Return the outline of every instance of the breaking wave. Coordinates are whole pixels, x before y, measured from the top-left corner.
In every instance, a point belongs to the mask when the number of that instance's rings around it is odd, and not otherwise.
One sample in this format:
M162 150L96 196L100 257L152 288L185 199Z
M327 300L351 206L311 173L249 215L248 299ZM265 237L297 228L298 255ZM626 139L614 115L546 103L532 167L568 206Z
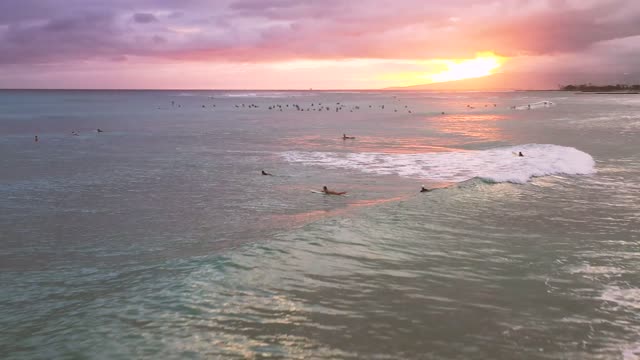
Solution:
M289 162L320 166L331 168L359 170L368 173L383 175L396 175L404 177L446 182L460 182L474 178L478 178L491 182L525 183L533 177L561 174L574 175L595 173L595 162L590 155L574 148L548 144L527 144L527 145L507 147L476 151L461 151L438 153L404 154L361 153L311 152L292 151L283 153L283 157ZM518 152L522 152L524 157L517 156Z

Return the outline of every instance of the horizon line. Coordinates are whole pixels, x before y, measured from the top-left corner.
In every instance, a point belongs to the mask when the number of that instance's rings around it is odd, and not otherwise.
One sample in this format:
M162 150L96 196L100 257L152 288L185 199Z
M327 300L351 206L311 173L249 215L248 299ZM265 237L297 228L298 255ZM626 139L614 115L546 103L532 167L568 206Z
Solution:
M523 91L564 91L557 89L510 89L506 88L500 89L444 89L415 89L399 87L400 88L393 88L339 89L275 89L253 89L249 88L243 89L233 89L211 88L212 89L192 88L0 88L0 91L255 91L266 92L270 91L301 92L339 92L344 91L373 92L387 91L392 92L404 91L409 92L475 92L479 91L496 92Z

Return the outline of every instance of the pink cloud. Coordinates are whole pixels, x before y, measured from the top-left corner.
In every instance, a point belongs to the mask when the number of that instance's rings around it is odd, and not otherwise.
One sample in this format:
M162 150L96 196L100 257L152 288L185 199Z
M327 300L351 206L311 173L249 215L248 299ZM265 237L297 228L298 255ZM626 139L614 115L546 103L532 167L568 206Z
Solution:
M505 56L539 58L551 57L564 58L581 56L598 60L583 63L608 63L624 68L634 66L614 48L601 45L618 41L640 45L640 2L633 0L585 1L511 0L450 0L446 2L418 0L305 1L299 0L221 0L214 3L206 0L140 0L133 5L128 1L70 0L62 6L55 0L7 0L0 3L0 64L14 64L26 70L33 64L70 64L81 60L111 62L115 59L141 58L170 63L175 61L263 63L299 59L399 59L468 58L480 51L493 51Z
M73 3L77 8L68 15L49 18L44 14L38 14L45 20L38 22L4 19L6 29L0 39L0 62L46 62L48 58L56 60L106 56L129 55L201 60L248 61L267 61L300 58L413 58L454 57L467 56L478 51L491 50L507 55L524 54L548 54L581 51L599 42L640 35L640 6L634 0L593 3L590 7L571 7L568 0L551 7L547 1L504 1L489 3L477 0L451 0L446 3L411 0L365 0L357 2L330 0L322 3L290 0L242 0L214 6L207 2L194 0L183 3L176 1L148 0L146 7L168 15L161 20L151 13L140 11L126 14L132 10L117 0L108 11L97 11L104 6L94 1ZM177 26L199 28L197 33L176 35L169 30ZM156 40L147 45L132 41L132 37L164 39L162 48ZM132 28L120 19L127 16L148 27ZM16 10L26 18L37 17L21 7ZM517 4L529 5L515 11Z

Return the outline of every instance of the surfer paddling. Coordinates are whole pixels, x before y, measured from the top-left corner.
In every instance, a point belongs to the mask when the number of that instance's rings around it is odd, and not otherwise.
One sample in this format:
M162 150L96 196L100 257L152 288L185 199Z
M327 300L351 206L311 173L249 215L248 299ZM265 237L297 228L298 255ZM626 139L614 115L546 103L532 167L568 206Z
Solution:
M422 185L420 192L422 193L426 192L430 192L430 190L424 187L426 186Z
M325 194L330 195L344 195L347 193L345 192L340 192L332 191L327 188L327 186L323 186L323 190L321 191Z
M355 139L355 136L348 136L345 134L344 133L342 139L344 140L351 139Z
M273 175L269 173L264 171L263 169L261 172L261 174L264 176L273 176Z

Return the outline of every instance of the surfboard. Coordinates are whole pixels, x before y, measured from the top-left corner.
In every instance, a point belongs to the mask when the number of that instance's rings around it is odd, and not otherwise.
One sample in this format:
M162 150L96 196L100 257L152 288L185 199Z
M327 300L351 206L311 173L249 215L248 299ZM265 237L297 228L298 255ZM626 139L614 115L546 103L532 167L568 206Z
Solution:
M310 192L323 195L334 195L332 194L327 194L322 191L314 190L310 190ZM338 196L348 196L348 194L343 194L341 195L335 195Z

